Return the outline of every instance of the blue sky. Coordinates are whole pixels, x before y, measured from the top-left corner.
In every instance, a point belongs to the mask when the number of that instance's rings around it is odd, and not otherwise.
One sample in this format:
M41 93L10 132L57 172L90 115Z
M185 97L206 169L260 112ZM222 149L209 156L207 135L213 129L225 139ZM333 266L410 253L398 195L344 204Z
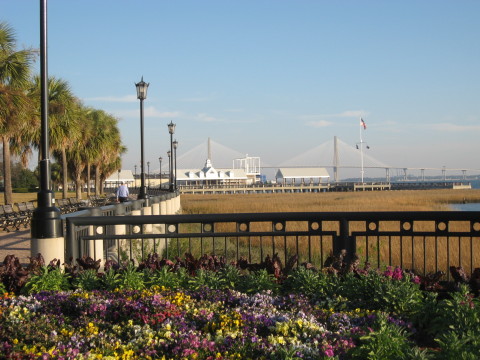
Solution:
M74 93L87 105L102 109L118 117L123 140L128 149L123 158L123 168L133 169L140 161L139 103L134 85L142 76L150 85L145 107L145 160L152 163L151 169L158 169L158 156L165 157L169 146L168 123L172 121L177 124L175 137L179 142L178 157L210 139L244 154L261 157L262 161L274 166L305 153L337 136L352 147L359 141L359 118L363 117L368 126L361 136L369 145L368 155L387 165L398 167L479 168L480 139L480 42L479 1L409 0L399 1L215 0L145 0L139 1L107 0L49 0L48 7L49 75L67 79ZM0 0L0 20L7 22L16 30L19 46L39 47L39 0Z

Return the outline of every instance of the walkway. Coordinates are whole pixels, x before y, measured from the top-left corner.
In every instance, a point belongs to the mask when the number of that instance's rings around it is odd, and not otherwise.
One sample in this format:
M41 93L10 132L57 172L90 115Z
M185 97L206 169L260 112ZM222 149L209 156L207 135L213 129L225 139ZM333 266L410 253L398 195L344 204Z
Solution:
M30 228L22 229L18 231L7 232L5 231L0 231L0 263L2 263L7 255L14 255L18 257L21 264L29 264L29 257L31 256L30 249L30 241L31 239Z

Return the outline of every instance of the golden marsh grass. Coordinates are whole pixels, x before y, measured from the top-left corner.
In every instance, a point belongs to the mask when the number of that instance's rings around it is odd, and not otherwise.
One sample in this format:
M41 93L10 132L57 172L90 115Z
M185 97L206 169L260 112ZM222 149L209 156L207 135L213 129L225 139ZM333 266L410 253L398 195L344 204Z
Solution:
M450 204L469 202L480 202L480 190L428 190L327 193L250 194L220 195L182 195L182 212L192 214L294 212L329 212L446 211L451 210ZM480 256L477 243L480 239L469 237L470 222L466 221L449 222L449 230L465 234L465 236L448 237L415 236L365 236L357 238L357 251L362 259L368 258L373 265L400 264L405 268L412 268L421 273L448 269L448 265L463 265L467 271L471 270L471 257L473 253L473 264L480 265ZM299 251L302 260L311 259L323 262L332 248L332 236L322 236L317 238L301 237L255 237L249 242L245 239L238 239L239 245L230 239L225 241L226 245L217 244L216 248L222 253L227 245L228 253L235 254L237 246L240 255L258 261L268 253L278 252L282 259ZM417 221L412 224L415 232L431 232L435 230L435 222ZM400 221L383 221L378 224L378 231L400 231ZM309 228L306 222L287 222L286 227L289 231L305 231ZM338 234L339 230L338 222L323 221L321 225L323 230ZM366 231L367 224L363 221L350 223L350 233L357 231ZM252 222L250 230L255 231L269 230L270 223ZM220 224L214 231L235 231L235 224ZM208 251L209 246L203 246Z

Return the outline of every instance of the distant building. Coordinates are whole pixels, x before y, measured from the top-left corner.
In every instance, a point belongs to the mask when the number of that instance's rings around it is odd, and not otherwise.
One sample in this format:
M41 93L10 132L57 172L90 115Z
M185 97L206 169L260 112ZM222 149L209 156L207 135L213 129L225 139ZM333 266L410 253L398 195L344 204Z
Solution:
M277 170L275 177L277 183L284 184L294 184L298 183L303 184L309 184L320 183L324 180L328 182L330 176L325 168L313 167L308 168L281 168Z
M108 177L104 182L105 188L116 188L123 182L129 187L134 187L135 183L134 175L133 174L131 170L120 170L119 172L117 171Z
M261 182L262 180L261 174L260 157L249 157L247 154L244 158L240 158L234 159L233 163L233 167L235 171L240 169L244 171L247 177L254 183Z
M177 169L177 185L238 185L251 184L254 180L248 178L244 169L215 169L212 164L210 159L207 159L205 165L202 169Z

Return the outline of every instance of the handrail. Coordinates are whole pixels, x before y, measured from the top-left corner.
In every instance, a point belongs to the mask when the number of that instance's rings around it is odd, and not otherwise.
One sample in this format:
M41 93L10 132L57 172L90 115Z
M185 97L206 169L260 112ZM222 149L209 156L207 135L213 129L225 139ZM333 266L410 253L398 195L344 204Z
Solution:
M192 247L200 247L200 255L212 251L237 260L244 255L250 260L262 261L267 254L272 256L277 252L281 253L286 263L291 255L299 255L300 261L315 262L315 266L322 266L329 253L338 254L346 249L347 260L351 260L355 255L379 267L388 265L406 267L424 273L438 271L448 272L450 266L464 266L471 270L480 266L479 244L480 240L480 212L442 211L426 211L404 212L394 211L390 212L296 212L274 213L204 214L121 216L86 216L66 218L67 244L76 244L83 241L111 240L119 243L122 239L132 244L136 239L141 241L142 258L144 243L150 241L160 246L165 256L182 255L181 251L191 251ZM78 236L76 229L92 226L100 231ZM125 225L127 233L119 234L105 230L117 225ZM162 231L145 231L147 226L158 226Z

